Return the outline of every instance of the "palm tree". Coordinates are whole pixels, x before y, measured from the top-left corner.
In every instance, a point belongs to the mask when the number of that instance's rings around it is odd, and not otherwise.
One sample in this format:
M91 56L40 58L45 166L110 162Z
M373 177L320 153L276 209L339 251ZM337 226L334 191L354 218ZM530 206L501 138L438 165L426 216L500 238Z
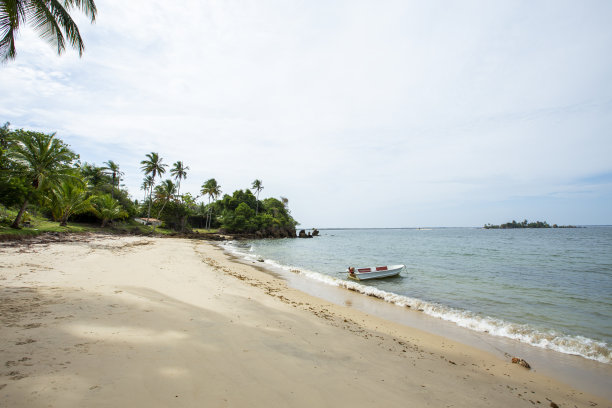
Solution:
M79 171L83 176L86 180L88 184L95 188L107 182L107 175L104 171L103 168L95 166L95 164L90 164L86 162L79 166Z
M128 214L116 200L108 194L103 194L105 195L97 196L94 200L94 212L98 218L100 218L102 221L101 227L105 227L108 221L111 221L115 219L122 218L126 217Z
M187 170L189 170L189 167L184 165L182 161L178 161L174 163L173 168L170 170L170 174L174 177L178 184L177 187L177 196L180 196L180 187L181 181L182 179L186 179L187 174Z
M65 50L66 38L71 46L79 52L79 56L82 56L85 47L78 28L76 24L70 15L69 10L73 8L80 8L93 24L95 20L97 10L94 0L0 0L0 33L4 34L0 41L0 61L5 62L16 58L15 38L22 24L27 22L37 30L42 38L57 48L58 56Z
M144 177L143 182L141 186L141 189L144 190L145 194L143 198L143 202L147 201L146 200L147 191L148 191L150 187L154 184L154 180L152 176L150 175L148 175Z
M37 132L19 130L14 132L14 144L10 152L11 158L17 165L17 173L25 178L30 183L35 193L44 187L56 185L67 178L73 177L73 170L70 165L77 155L73 152L60 140L55 138L55 132L49 135ZM26 197L11 227L18 228L28 203L28 198Z
M289 200L288 198L281 196L281 201L284 207L287 208Z
M102 170L106 170L112 177L112 182L111 197L114 197L114 193L115 185L116 184L118 188L121 177L124 173L120 171L119 165L111 160L103 163L107 166L102 168Z
M85 181L74 178L63 180L60 184L53 187L50 194L47 199L50 205L51 211L54 219L60 222L60 226L66 226L68 218L75 214L80 214L92 210L91 197L87 191Z
M152 196L153 188L155 179L157 176L161 176L165 173L167 165L162 163L163 159L155 152L151 152L145 156L149 159L141 161L141 170L145 172L146 175L151 175L153 182L150 187L149 200L150 198L147 218L150 219L150 215Z
M210 229L212 219L211 214L212 207L210 205L212 199L216 199L221 193L221 186L218 185L216 180L213 178L208 180L202 185L201 194L209 196L209 205L208 212L207 216L206 229Z
M263 185L261 180L257 179L252 183L252 188L256 191L256 195L257 199L256 204L256 216L258 213L258 209L259 199L258 199L260 191L264 189Z
M177 189L176 185L169 179L165 180L159 185L155 189L155 196L156 200L162 201L163 203L161 208L158 214L157 218L160 218L162 212L165 206L170 200L174 198L176 193Z

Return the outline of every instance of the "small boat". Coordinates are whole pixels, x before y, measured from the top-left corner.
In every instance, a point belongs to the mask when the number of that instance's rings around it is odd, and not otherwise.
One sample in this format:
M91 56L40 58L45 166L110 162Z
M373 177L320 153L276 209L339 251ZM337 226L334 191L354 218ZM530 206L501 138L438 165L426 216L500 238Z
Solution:
M349 267L347 272L349 278L357 280L362 280L383 278L395 276L399 275L400 271L405 268L405 265L388 265L390 266L369 267L363 268L359 268Z

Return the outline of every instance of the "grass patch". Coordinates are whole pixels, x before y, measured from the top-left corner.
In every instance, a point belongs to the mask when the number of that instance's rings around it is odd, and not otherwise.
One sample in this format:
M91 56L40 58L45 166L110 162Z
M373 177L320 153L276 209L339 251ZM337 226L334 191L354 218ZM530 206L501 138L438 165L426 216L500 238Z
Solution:
M177 234L175 231L159 226L154 229L152 226L140 223L133 220L129 220L121 222L116 222L103 228L99 224L68 222L66 226L60 226L59 222L50 220L44 217L31 213L27 213L24 217L25 224L18 230L10 227L18 212L0 205L0 237L4 236L8 240L10 236L17 237L21 237L34 236L46 233L75 233L96 232L116 234L150 235L153 234L164 236ZM201 229L197 232L206 233L214 233L218 230L209 230Z
M29 236L34 236L39 234L52 232L71 233L79 233L95 231L101 229L89 224L70 223L66 226L60 226L58 222L48 220L38 217L31 217L29 226L25 226L19 229L12 228L4 222L0 226L0 235Z
M215 233L215 234L219 232L219 230L217 229L211 229L197 228L193 228L194 233L195 232L207 234L205 233Z

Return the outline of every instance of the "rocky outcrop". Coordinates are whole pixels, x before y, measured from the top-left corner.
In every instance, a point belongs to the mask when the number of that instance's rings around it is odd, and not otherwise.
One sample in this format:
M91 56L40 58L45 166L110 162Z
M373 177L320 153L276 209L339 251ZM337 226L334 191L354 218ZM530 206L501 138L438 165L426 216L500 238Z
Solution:
M298 234L298 237L301 238L312 238L316 236L319 236L319 232L315 227L312 232L306 232L306 230L300 230Z
M218 230L220 235L232 237L230 239L252 239L275 238L296 238L297 236L295 228L287 227L283 227L273 226L258 231L252 232L230 232L223 229Z
M263 230L259 230L254 234L259 238L296 238L296 232L294 228L286 227L278 227L269 227Z
M307 234L305 230L300 230L298 236L300 238L311 238L313 237L309 231Z

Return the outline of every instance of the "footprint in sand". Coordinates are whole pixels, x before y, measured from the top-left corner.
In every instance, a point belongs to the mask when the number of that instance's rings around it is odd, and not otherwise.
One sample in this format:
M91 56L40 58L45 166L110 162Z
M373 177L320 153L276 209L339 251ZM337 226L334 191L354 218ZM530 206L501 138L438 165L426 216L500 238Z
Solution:
M19 345L23 345L33 343L37 341L33 339L26 339L25 341L21 341L14 344Z
M26 374L23 374L18 371L13 371L8 373L8 376L10 376L10 379L13 380L19 380L28 377Z

